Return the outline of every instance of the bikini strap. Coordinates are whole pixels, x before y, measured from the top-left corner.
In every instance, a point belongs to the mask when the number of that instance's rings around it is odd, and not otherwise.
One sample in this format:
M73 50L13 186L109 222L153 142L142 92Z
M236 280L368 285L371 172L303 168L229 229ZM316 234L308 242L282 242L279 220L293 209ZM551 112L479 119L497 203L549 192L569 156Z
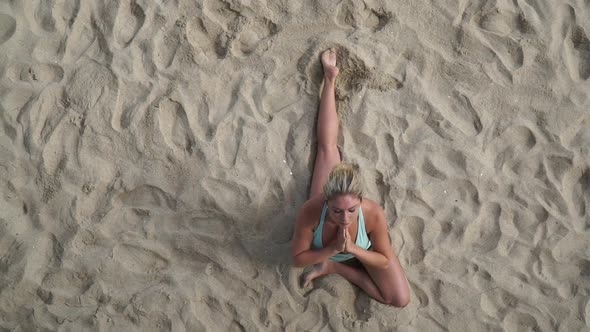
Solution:
M328 206L326 201L323 206L319 225L317 226L321 229L322 225L323 226L325 219L325 218L327 211Z
M323 207L321 215L319 224L314 231L313 236L312 245L316 247L317 248L323 248L322 233L323 235L323 226L327 209L327 203L325 203Z

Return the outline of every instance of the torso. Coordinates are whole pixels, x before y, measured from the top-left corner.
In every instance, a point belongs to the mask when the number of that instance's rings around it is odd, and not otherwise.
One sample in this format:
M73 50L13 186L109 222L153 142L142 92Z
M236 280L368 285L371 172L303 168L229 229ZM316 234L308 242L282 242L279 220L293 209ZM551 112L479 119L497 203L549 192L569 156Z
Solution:
M322 243L325 245L331 243L336 237L338 226L331 223L330 223L325 222L323 228L322 239ZM349 231L351 238L356 240L357 235L358 231L358 222L353 225L350 226Z
M314 242L314 231L319 227L323 206L326 200L323 194L318 194L304 203L297 218L293 240L292 248L294 257L308 250L319 249L317 245L319 239ZM349 232L350 236L359 247L364 247L371 250L382 251L387 244L383 242L383 237L375 232L385 227L381 224L385 222L382 208L375 202L366 198L362 199L361 207L364 217L364 229L362 239L359 238L359 227L358 220L349 226ZM330 246L336 238L339 225L330 220L325 222L322 226L321 247ZM336 261L351 253L340 253L329 258ZM357 241L366 244L361 246Z
M319 226L322 210L325 202L325 198L322 194L312 198L313 202L309 209L313 210L310 214L310 221L313 222L312 233ZM328 216L326 216L326 220L323 224L322 235L322 242L324 246L332 242L336 237L339 226L335 223L330 221ZM370 234L372 227L371 221L372 207L375 203L368 199L364 198L361 204L361 208L363 212L366 232ZM351 237L355 243L358 233L358 216L356 222L352 223L348 230Z
M339 227L335 222L329 222L329 218L330 217L326 216L326 220L323 224L322 235L322 242L324 245L332 242L336 238ZM351 237L355 242L357 237L358 231L358 217L356 222L352 223L348 230ZM319 226L320 219L318 216L318 225L315 227ZM320 217L321 215L321 208L320 210Z

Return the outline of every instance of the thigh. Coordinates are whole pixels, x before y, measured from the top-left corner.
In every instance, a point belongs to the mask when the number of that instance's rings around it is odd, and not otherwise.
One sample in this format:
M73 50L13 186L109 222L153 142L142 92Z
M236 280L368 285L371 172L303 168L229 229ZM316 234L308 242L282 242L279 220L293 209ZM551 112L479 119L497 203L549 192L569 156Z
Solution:
M378 269L364 266L365 268L378 288L382 296L386 302L395 306L402 307L406 305L409 301L410 295L408 282L396 256L389 263L389 267L386 269Z
M337 146L321 147L323 146L318 145L316 155L314 169L312 177L311 187L309 196L310 198L322 193L323 187L327 181L329 174L334 166L341 162L340 153Z

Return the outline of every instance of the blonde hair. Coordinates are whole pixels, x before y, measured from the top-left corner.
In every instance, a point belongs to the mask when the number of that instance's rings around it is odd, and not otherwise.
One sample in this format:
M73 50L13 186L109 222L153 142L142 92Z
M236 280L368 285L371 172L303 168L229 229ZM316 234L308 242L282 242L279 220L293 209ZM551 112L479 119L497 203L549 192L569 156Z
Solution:
M323 193L328 201L338 195L347 194L354 194L361 200L363 196L363 186L358 164L342 163L338 163L331 171L327 181L323 188Z

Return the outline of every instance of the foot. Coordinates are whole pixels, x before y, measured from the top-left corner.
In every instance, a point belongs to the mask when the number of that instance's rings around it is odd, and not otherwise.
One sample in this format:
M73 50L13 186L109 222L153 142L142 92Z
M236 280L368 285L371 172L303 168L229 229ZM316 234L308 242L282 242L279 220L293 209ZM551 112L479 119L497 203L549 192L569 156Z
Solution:
M335 48L331 48L324 51L321 55L321 60L324 72L324 76L326 80L334 81L339 72L339 68L336 65L336 60L337 56Z
M304 287L307 287L311 282L313 280L324 275L332 273L331 272L331 261L326 261L321 263L315 264L311 270L311 271L307 272L304 277Z

